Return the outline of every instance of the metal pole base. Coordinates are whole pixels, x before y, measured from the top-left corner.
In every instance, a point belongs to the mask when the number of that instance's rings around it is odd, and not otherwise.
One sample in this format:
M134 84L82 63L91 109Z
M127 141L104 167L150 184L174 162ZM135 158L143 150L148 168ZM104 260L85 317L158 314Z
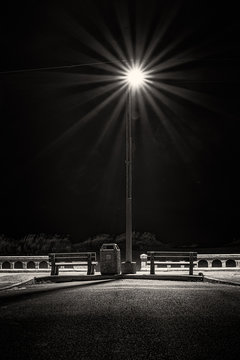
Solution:
M136 274L136 262L132 262L128 261L130 262L122 262L121 267L122 270L122 274Z

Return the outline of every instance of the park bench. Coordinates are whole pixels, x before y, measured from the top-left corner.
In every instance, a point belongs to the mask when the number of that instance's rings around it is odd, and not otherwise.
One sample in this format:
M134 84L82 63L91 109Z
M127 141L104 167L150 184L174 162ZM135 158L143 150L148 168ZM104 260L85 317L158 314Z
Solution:
M150 265L150 274L155 274L155 265L188 265L189 267L189 275L193 275L193 268L196 263L197 257L197 253L195 252L172 252L152 251L148 251L147 253L148 259L147 264Z
M96 259L96 252L81 252L77 253L50 253L49 256L49 261L51 265L51 275L58 275L60 266L70 266L83 265L87 265L87 275L91 275L94 274L95 266L97 264Z

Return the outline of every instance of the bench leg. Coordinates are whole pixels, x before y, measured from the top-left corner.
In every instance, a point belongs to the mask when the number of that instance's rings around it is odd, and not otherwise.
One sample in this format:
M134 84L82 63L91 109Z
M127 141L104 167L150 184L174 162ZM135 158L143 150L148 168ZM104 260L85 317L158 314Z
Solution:
M92 264L91 267L91 275L94 275L95 269L95 264Z
M155 270L154 259L154 255L151 255L151 259L150 270L150 274L155 274Z
M193 263L190 262L189 273L189 275L193 275Z
M190 254L190 260L189 271L189 275L193 275L193 257L191 253Z
M55 275L56 273L56 269L55 262L52 262L51 265L51 276Z
M55 275L59 275L59 266L55 266Z
M91 275L92 270L92 266L91 259L89 256L88 260L88 264L87 275Z

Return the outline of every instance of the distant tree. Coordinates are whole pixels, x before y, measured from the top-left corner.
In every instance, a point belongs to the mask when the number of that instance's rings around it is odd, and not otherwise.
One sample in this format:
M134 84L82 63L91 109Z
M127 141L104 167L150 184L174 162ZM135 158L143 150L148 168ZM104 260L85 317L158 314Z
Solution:
M116 243L120 246L118 247L123 247L125 246L126 238L126 234L124 233L122 233L120 234L115 237L115 243Z
M118 235L103 234L95 235L80 243L76 243L71 246L76 251L98 251L101 247L103 243L117 243L121 250L125 250L126 239L126 235L127 234L123 233ZM141 232L133 232L133 250L159 250L164 246L163 243L156 239L156 235L149 232L139 233Z
M4 235L0 235L0 254L5 255L45 255L51 252L60 252L83 251L99 251L103 243L117 243L122 251L125 251L126 235L123 233L118 235L104 234L98 234L88 238L85 241L73 244L71 242L70 235L56 233L54 234L38 233L40 234L29 234L18 240L8 237ZM133 232L133 250L139 250L143 251L152 250L161 250L165 245L156 238L155 234L148 232L141 233L139 232Z
M139 235L139 236L136 240L135 245L136 249L143 250L161 250L163 243L156 239L156 235L149 232L145 232Z
M72 246L75 251L96 251L100 249L103 243L109 243L114 242L114 238L112 235L106 234L99 234L92 237L91 237L84 241L80 243L76 243L72 245Z
M0 234L0 254L3 255L13 254L14 255L16 253L17 243L13 238L9 237L5 236L7 235L2 234L1 236Z
M45 255L51 252L68 252L72 250L72 245L70 239L70 235L60 234L56 234L50 235L52 234L39 233L41 234L29 234L18 240L12 239L7 237L3 235L0 236L0 254L5 255Z

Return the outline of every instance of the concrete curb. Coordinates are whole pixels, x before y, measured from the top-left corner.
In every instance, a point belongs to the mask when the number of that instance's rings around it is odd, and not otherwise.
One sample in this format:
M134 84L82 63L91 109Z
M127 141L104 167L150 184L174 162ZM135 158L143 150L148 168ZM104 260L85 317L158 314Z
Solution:
M153 280L186 281L203 281L203 277L196 275L166 275L136 274L120 274L118 275L74 275L76 276L66 275L50 276L35 278L35 283L40 283L53 282L58 283L62 282L81 281L107 280L112 279L112 280L127 279Z
M194 282L203 281L203 277L202 276L194 275L169 275L171 274L165 275L160 275L154 274L156 275L146 274L138 275L137 273L136 275L130 274L121 275L123 279L133 279L152 280L159 280L178 281L187 281Z
M179 281L200 282L207 282L211 283L227 285L236 286L240 286L240 283L225 280L217 279L199 275L166 275L136 274L122 274L118 275L78 275L72 276L70 275L46 276L38 278L34 277L34 278L17 283L1 288L0 287L0 292L6 290L25 285L44 283L58 283L78 281L93 281L91 282L102 280L113 280L128 279L151 280Z
M26 280L21 282L6 286L7 287L0 288L0 291L11 289L15 287L18 287L24 285L31 284L35 284L35 278L31 278L33 279Z
M240 283L224 280L212 278L204 276L194 275L168 275L134 274L122 274L118 275L75 275L73 276L69 275L47 276L41 277L37 277L7 286L0 289L2 291L10 289L24 285L32 284L45 283L57 283L79 281L85 281L108 280L128 279L151 280L158 280L179 281L202 282L216 283L220 284L236 286L240 286Z
M233 282L231 281L218 279L206 277L204 275L203 280L205 282L214 283L226 285L239 286L240 286L240 283Z
M121 275L108 275L110 276L104 275L55 275L51 276L47 276L39 277L35 277L35 283L59 283L63 282L80 281L93 281L97 280L120 279L122 278Z

